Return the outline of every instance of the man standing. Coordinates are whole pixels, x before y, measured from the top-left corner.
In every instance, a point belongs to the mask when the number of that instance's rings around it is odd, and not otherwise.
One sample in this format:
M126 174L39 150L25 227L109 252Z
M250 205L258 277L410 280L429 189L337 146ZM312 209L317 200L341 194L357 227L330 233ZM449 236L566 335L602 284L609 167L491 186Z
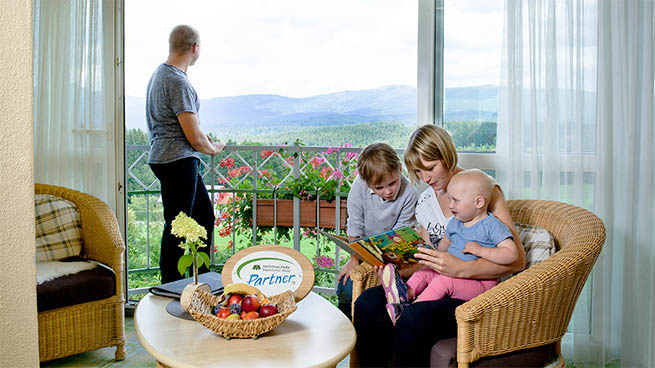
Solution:
M186 72L189 66L194 65L199 56L200 41L198 32L192 27L185 25L178 25L171 31L169 39L169 53L167 61L159 66L151 77L147 88L146 105L146 116L150 142L149 163L153 172L160 181L165 223L161 242L160 265L162 284L183 278L177 270L177 263L184 250L178 246L183 239L171 235L171 224L176 215L182 211L194 219L208 231L207 245L211 246L213 237L214 216L213 207L204 183L199 171L200 153L216 155L222 151L224 144L215 143L200 129L198 115L199 106L197 94L187 78Z

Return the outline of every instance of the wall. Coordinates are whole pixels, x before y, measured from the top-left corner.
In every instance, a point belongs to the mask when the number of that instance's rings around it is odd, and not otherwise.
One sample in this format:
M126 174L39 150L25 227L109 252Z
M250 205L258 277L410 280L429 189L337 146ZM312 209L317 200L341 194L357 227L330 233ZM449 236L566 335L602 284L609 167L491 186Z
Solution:
M32 34L32 0L4 0L0 13L0 24L2 28L0 35L0 63L3 71L0 75L0 132L0 201L1 205L0 218L0 288L0 367L38 367L38 334L36 300L34 252L33 157Z

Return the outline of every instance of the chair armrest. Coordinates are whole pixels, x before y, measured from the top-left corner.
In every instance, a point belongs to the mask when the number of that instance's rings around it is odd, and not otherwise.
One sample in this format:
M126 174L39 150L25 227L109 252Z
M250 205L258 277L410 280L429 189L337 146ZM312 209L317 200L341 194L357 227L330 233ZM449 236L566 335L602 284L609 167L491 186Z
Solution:
M80 211L82 226L82 234L84 245L84 253L87 258L92 259L111 267L114 271L123 270L123 254L125 247L118 225L117 219L111 210L105 203L93 198L93 200L89 200L80 207Z
M562 250L547 260L528 269L458 307L455 312L458 326L457 345L457 360L461 363L469 363L485 356L497 355L527 348L535 347L559 341L565 333L576 302L597 255Z
M362 263L351 271L350 276L353 285L352 296L352 314L354 317L354 304L356 300L363 291L371 287L375 286L380 285L380 281L378 275L374 272L374 268L370 264L366 263Z

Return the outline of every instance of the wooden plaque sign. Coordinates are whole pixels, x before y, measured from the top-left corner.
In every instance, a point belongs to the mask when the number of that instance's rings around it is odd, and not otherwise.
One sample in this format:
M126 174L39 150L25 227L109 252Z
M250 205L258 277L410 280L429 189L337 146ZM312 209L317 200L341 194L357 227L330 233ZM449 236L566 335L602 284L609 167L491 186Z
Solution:
M290 289L294 294L296 301L303 299L312 289L315 277L313 265L306 257L296 250L287 247L275 245L260 245L249 247L238 252L228 259L222 271L222 281L224 285L241 282L257 287L267 296L273 296Z

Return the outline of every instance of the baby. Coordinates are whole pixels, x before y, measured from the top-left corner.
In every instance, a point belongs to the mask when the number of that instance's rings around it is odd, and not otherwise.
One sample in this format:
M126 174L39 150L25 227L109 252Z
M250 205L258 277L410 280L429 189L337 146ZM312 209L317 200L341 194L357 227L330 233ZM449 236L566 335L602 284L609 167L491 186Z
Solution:
M440 240L437 250L446 251L465 261L475 260L480 257L495 263L505 265L513 263L518 257L512 234L508 227L487 210L495 181L480 170L474 169L461 172L453 176L447 188L449 208L453 215L447 226L445 236ZM412 301L422 301L437 300L447 296L462 300L469 300L498 284L497 280L483 280L456 278L440 274L429 267L424 267L414 273L405 284L399 276L391 263L382 269L381 279L387 300L387 310L394 324L405 306Z

